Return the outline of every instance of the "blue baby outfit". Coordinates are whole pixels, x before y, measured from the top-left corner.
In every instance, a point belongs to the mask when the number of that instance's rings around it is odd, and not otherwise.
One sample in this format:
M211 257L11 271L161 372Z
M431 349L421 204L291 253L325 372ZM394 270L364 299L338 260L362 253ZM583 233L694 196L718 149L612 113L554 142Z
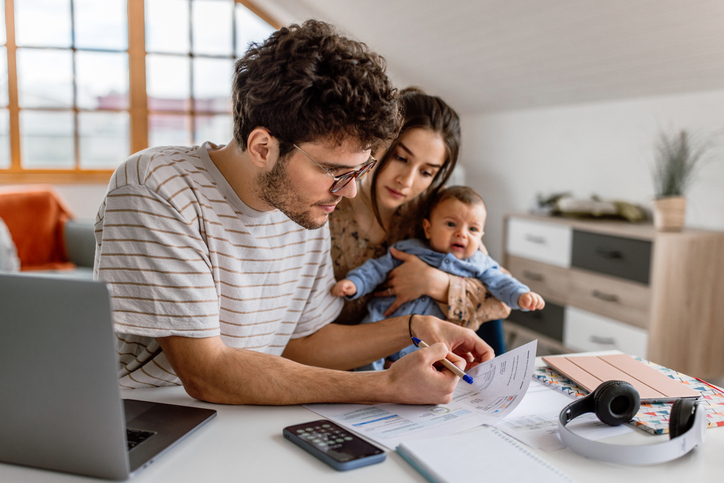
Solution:
M522 294L531 290L510 275L502 271L497 263L489 256L479 250L469 258L462 261L449 253L445 254L432 250L427 243L417 239L410 239L395 243L393 247L401 251L417 256L429 265L450 274L480 280L492 295L512 308L520 309L517 301ZM384 281L391 270L404 262L393 257L389 251L386 255L376 259L370 259L360 266L348 272L346 278L352 281L357 288L356 294L347 298L352 300L372 292L380 284ZM401 305L392 315L392 317L414 314L425 315L433 315L444 320L446 316L435 300L426 295ZM394 303L395 297L380 297L372 300L368 305L368 314L361 323L371 323L385 319L384 312ZM378 370L383 368L385 360L380 360L356 370ZM395 360L417 349L412 345L387 358Z

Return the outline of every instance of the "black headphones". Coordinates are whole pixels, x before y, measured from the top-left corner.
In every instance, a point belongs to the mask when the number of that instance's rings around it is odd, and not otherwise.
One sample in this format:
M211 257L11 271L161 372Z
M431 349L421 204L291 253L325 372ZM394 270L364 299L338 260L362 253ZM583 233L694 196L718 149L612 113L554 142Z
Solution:
M677 399L671 408L669 427L669 441L651 445L615 445L592 441L577 435L565 427L573 419L583 414L593 412L605 424L616 426L630 421L640 409L640 397L635 388L626 381L606 381L599 385L591 394L568 405L559 415L559 435L563 443L573 451L588 458L617 463L636 465L653 464L671 460L682 456L703 442L706 425L705 410L698 410L699 404L698 399L690 398Z

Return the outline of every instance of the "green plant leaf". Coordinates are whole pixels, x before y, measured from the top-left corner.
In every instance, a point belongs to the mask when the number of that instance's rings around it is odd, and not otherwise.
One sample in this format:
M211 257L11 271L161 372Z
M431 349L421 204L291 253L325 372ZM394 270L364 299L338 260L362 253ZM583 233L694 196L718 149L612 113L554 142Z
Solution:
M701 162L709 147L707 142L694 139L683 129L677 135L671 136L661 131L655 147L655 159L653 171L655 194L656 198L662 198L672 196L683 196L688 189Z

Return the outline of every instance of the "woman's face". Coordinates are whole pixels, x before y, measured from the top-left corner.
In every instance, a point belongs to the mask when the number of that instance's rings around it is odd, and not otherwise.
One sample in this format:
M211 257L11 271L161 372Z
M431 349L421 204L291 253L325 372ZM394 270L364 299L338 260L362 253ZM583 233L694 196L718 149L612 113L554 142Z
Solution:
M389 162L379 174L377 178L377 200L379 208L395 210L406 203L413 200L429 187L438 171L442 168L447 156L445 145L440 134L421 128L413 128L401 135L399 141L390 154Z

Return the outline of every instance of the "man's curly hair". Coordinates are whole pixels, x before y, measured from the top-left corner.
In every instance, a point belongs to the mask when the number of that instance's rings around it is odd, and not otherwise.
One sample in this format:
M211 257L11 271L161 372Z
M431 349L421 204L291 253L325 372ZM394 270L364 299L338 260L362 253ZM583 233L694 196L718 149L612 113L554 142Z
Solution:
M386 65L382 57L370 51L365 44L342 37L330 24L310 19L300 26L296 24L278 30L262 43L252 44L244 56L236 62L233 95L234 138L242 150L246 150L248 137L252 130L258 127L266 127L280 142L280 156L284 156L293 149L292 143L310 142L326 137L339 143L348 138L358 143L360 149L373 149L395 138L402 123L397 101L398 94L385 73Z

